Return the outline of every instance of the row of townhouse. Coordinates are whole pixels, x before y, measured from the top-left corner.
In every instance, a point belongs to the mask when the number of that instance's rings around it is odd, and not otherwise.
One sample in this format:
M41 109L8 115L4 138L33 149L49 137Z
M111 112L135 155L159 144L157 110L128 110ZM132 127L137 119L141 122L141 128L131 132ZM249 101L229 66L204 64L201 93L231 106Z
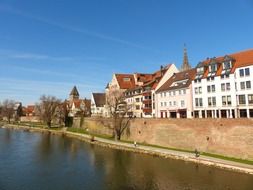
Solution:
M218 57L209 58L199 63L195 68L191 68L188 59L186 49L184 49L184 55L182 67L179 71L174 64L170 64L153 73L148 74L144 73L124 74L113 74L112 80L108 84L104 93L100 93L100 95L92 94L92 105L95 105L92 109L92 115L109 116L108 108L106 110L106 95L109 91L117 89L123 93L127 104L130 108L128 114L129 116L140 117L175 118L222 118L253 117L253 89L252 85L253 79L253 50L248 50ZM97 109L100 111L95 111Z
M156 117L165 118L193 118L191 117L200 118L235 118L242 117L253 118L253 88L252 84L253 80L253 50L244 51L219 57L209 58L199 63L196 68L174 74L173 76L156 91L157 103Z

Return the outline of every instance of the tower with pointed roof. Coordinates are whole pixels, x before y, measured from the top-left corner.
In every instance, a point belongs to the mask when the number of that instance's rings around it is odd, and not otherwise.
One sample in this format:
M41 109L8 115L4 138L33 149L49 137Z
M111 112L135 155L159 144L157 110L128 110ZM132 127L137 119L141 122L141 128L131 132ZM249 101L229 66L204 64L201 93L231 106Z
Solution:
M74 86L69 95L69 100L72 100L70 101L75 100L79 99L79 93L76 86Z
M185 71L191 69L191 65L189 64L187 52L186 46L184 43L184 50L183 57L183 61L180 71Z

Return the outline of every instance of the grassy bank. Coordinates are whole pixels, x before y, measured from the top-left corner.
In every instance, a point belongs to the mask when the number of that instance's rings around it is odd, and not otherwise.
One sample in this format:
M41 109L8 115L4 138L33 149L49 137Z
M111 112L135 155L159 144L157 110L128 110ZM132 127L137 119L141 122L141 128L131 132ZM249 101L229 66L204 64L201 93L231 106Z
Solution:
M228 157L226 156L209 153L203 152L201 152L200 155L201 157L201 155L213 158L216 158L224 160L236 162L244 164L253 165L253 160L246 160L232 157ZM100 135L92 133L87 132L87 130L80 128L68 128L67 131L83 134L91 135L95 137L98 137L111 140L114 140L114 138L110 136L106 135ZM175 148L166 147L157 145L150 144L144 143L139 143L137 144L149 147L163 149L176 151L190 153L195 154L195 151L193 150L187 150ZM135 143L133 141L121 140L119 141L122 142L131 144Z

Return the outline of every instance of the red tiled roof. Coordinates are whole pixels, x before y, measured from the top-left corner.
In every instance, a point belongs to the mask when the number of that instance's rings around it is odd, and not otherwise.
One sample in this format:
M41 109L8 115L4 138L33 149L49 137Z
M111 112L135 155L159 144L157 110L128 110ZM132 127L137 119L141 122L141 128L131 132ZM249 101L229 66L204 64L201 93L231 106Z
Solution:
M145 84L144 85L144 86L148 86L148 85L152 88L150 89L155 89L162 78L167 71L171 66L171 64L168 65L162 69L161 69L157 71L152 74L152 80Z
M33 113L35 109L35 105L28 105L26 109L26 113L29 113L27 114L32 113Z
M253 65L253 49L249 49L251 50L247 50L231 54L227 55L230 57L234 60L233 65L231 69L230 73L234 73L236 68L244 67L246 66ZM222 67L222 62L224 61L224 57L226 56L221 56L214 59L218 62L218 66L215 77L216 76L220 76L223 68ZM209 60L204 60L203 62L206 66L210 63L212 59L207 59ZM208 69L204 72L203 78L206 78L208 74Z
M133 74L115 74L116 78L121 89L128 89L133 88L135 87L135 83L134 76Z
M90 108L91 104L91 100L87 99L76 99L78 100L69 101L70 104L71 102L71 107L73 102L75 106L75 108L80 108L81 104L83 104L84 103L86 107Z
M195 78L196 70L195 68L188 70L177 73L176 73L165 82L157 91L158 92L166 91L171 90L185 88L189 87L193 79ZM181 83L176 86L172 86L172 85L174 82L186 80L187 79L186 83Z

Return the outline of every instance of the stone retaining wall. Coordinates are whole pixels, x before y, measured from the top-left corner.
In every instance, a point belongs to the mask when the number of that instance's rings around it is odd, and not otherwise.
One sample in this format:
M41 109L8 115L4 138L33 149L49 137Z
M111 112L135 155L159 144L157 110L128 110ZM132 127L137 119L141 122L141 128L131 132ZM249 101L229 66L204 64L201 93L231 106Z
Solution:
M247 119L175 119L135 119L131 121L130 128L130 136L123 135L122 139L129 140L150 144L181 149L192 150L196 148L201 151L217 154L234 157L253 160L253 120ZM112 131L108 127L111 123L110 119L85 118L85 121L82 127L87 128L99 134L112 134ZM75 119L74 126L77 126L78 120Z

